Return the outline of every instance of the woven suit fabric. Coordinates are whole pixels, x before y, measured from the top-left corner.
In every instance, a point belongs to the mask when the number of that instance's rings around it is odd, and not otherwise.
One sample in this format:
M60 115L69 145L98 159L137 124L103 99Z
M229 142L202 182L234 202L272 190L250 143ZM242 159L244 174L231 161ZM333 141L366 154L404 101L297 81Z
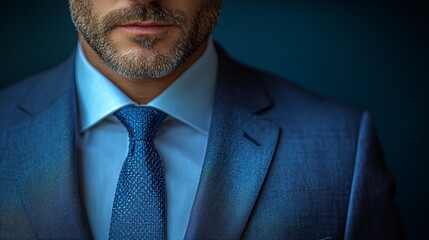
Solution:
M129 147L128 154L121 170L114 199L109 235L109 239L166 239L165 229L166 223L165 209L166 201L164 170L162 162L158 153L155 148L154 142L155 136L161 124L165 118L166 114L154 108L149 107L131 106L127 106L116 112L115 115L127 129L129 137Z

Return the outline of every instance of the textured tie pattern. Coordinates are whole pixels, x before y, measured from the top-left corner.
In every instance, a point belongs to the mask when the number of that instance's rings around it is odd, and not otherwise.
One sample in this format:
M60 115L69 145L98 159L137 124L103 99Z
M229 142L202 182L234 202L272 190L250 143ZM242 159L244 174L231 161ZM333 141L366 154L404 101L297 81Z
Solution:
M159 127L166 116L164 113L156 109L149 107L128 106L114 113L127 129L129 136L129 150L128 155L122 167L118 182L113 205L111 222L110 226L109 239L166 239L165 230L165 188L164 171L161 159L154 145L154 139Z

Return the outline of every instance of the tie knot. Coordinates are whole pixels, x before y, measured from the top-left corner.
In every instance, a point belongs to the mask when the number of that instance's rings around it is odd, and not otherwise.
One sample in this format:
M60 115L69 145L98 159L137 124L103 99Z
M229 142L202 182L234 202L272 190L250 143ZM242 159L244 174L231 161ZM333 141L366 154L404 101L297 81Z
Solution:
M114 114L122 123L126 128L128 132L130 141L149 141L153 142L156 134L161 124L166 117L166 114L161 111L151 107L143 107L131 105L123 108L114 113Z

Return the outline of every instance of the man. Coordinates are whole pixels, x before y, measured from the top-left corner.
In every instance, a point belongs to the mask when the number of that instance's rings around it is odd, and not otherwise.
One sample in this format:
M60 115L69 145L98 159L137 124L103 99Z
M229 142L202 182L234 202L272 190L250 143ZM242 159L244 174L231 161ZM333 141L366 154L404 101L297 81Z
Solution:
M399 214L394 202L394 183L383 162L381 151L368 114L330 101L308 92L281 78L249 68L231 59L210 38L219 14L221 0L162 0L158 1L96 0L69 0L71 16L79 34L79 44L75 53L65 62L53 69L28 79L1 92L0 230L0 238L39 239L69 238L74 239L239 239L401 239L402 233Z

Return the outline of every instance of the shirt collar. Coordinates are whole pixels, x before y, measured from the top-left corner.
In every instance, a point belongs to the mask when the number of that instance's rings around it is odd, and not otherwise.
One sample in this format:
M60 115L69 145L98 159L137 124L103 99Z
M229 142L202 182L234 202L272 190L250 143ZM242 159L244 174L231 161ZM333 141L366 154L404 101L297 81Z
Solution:
M164 91L147 105L158 109L166 113L171 117L177 119L203 133L208 134L211 118L218 63L217 58L217 54L212 40L210 40L207 48L204 54ZM80 117L80 132L86 131L124 106L129 105L136 104L115 85L89 63L84 54L79 43L75 62L76 66L76 84Z

